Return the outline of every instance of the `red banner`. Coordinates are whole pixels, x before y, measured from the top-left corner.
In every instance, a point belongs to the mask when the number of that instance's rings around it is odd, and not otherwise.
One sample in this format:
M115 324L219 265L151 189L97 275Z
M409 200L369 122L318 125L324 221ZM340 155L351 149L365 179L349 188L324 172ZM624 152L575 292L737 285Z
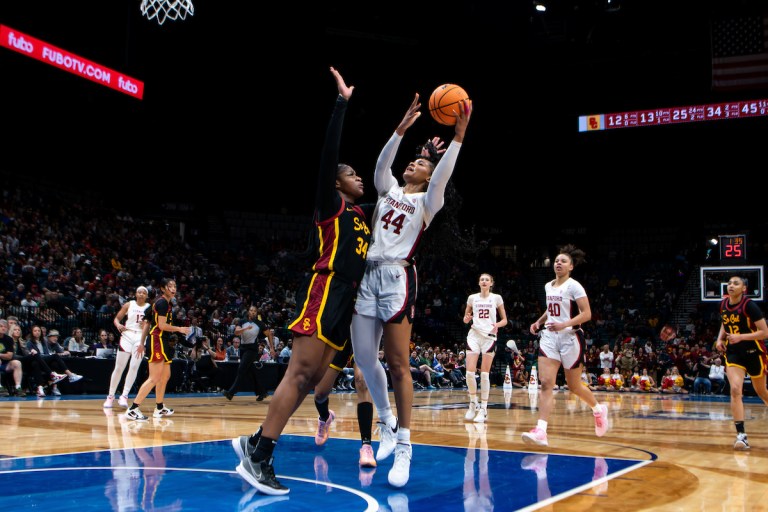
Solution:
M143 99L144 86L143 82L54 46L3 25L0 25L0 46L15 51L97 83L111 88L128 95L139 99Z

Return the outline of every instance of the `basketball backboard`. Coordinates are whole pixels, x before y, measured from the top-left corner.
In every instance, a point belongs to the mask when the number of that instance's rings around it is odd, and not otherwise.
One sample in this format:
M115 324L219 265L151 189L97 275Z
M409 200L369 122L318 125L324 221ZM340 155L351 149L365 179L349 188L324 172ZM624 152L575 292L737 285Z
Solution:
M724 298L727 294L727 283L730 277L737 275L747 280L747 297L757 301L763 301L764 275L764 270L763 266L731 266L727 267L701 267L700 273L701 295L701 301L718 302Z

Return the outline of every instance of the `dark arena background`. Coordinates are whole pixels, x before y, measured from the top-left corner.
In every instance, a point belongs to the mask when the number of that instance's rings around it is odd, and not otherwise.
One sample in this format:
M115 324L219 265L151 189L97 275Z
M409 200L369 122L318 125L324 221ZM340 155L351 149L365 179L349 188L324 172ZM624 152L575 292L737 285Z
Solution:
M141 15L141 0L0 2L0 318L19 317L24 339L36 324L62 332L62 343L79 327L91 345L102 328L119 337L111 321L139 284L155 288L164 276L177 278L179 318L212 338L232 342L231 326L254 303L284 346L292 338L287 326L296 311L295 291L304 276L321 146L336 94L331 65L355 88L344 124L340 159L356 168L367 186L363 202L374 202L373 172L378 154L418 92L423 114L408 132L392 169L399 179L417 145L436 135L450 141L454 130L434 122L425 108L431 91L443 83L460 84L475 105L444 208L427 231L418 261L419 295L411 345L455 357L467 349L463 310L483 271L493 275L510 321L499 333L487 425L463 422L467 396L459 369L455 381L415 382L412 480L400 491L387 484L388 461L371 473L357 467L356 395L351 383L340 379L330 400L337 417L328 446L313 444L318 415L309 396L290 421L276 451L275 469L293 492L280 500L255 493L236 473L230 438L254 431L263 420L287 361L267 362L254 371L269 387L270 398L257 402L250 382L232 402L220 395L233 381L238 363L226 360L217 373L202 375L179 347L167 400L176 410L174 417L137 426L118 408L102 408L114 361L65 356L68 369L85 378L42 389L25 373L20 397L10 371L1 375L12 396L0 398L0 424L11 441L0 453L0 475L9 505L21 510L48 505L60 510L410 510L583 510L620 504L632 510L759 510L766 491L766 409L749 381L743 390L751 452L735 452L729 385L708 391L693 387L696 364L713 361L723 287L732 272L749 276L749 292L762 310L768 229L765 213L764 139L768 120L768 1L615 0L314 2L306 5L228 0L194 0L194 15L160 24ZM659 380L673 364L685 378L685 394L595 391L609 407L613 427L605 438L595 438L590 410L565 389L557 390L548 447L525 446L520 437L537 423L538 390L505 386L506 369L515 362L507 340L520 347L525 385L539 346L528 328L544 311L544 288L559 248L573 242L588 255L573 275L587 290L594 318L583 327L588 340L587 369L600 375L598 353L605 344L618 355L628 348ZM89 62L115 78L112 87L87 78L73 62Z

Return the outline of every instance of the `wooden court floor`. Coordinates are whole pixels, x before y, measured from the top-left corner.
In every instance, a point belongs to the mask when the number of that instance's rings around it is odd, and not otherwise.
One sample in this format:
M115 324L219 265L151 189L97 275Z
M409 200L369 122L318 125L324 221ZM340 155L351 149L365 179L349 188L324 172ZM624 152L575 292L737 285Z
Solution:
M745 396L750 452L736 452L732 446L735 436L727 397L597 392L598 399L609 405L612 428L604 438L595 437L590 409L566 391L556 392L555 409L549 424L549 447L541 450L522 443L520 435L536 425L538 394L519 389L509 392L494 387L490 398L489 421L482 431L482 444L494 453L517 454L524 458L490 478L491 486L499 489L492 510L540 510L573 511L607 509L662 511L768 511L768 411L759 399ZM31 462L42 456L116 449L114 430L118 426L134 448L180 445L225 440L254 431L264 417L271 397L258 403L253 395L240 394L231 402L218 395L169 395L165 402L177 412L162 424L133 425L120 420L122 409L102 410L103 396L66 396L61 399L0 399L0 419L5 441L1 451L0 474L7 474L15 461L17 467L32 467ZM466 393L460 390L416 391L412 427L414 450L413 468L426 465L437 482L446 468L419 457L420 445L466 448L477 443L478 435L463 421ZM338 393L331 396L331 407L338 415L330 435L335 439L358 440L355 393ZM537 454L551 454L544 478L521 480L518 491L538 486L538 500L524 508L503 497L512 492L504 482L527 472L526 461L543 459ZM585 470L569 461L583 459L608 461L609 468L625 458L627 470L610 471L602 478L594 478L590 467L586 485L576 485L571 492L548 494L547 476L553 490L562 479ZM310 450L316 426L316 414L311 394L288 423L285 433L307 437ZM276 470L279 475L291 472L284 452L293 444L281 440L276 451ZM391 460L374 477L383 488ZM48 506L56 509L54 493L47 503L34 503L40 496L33 497L31 507ZM252 505L248 510L284 510L276 503L271 508ZM416 495L411 481L400 493ZM142 409L151 415L152 394ZM412 505L403 509L413 512L427 508ZM564 457L553 463L554 455L574 456L580 459ZM357 443L350 456L356 459Z

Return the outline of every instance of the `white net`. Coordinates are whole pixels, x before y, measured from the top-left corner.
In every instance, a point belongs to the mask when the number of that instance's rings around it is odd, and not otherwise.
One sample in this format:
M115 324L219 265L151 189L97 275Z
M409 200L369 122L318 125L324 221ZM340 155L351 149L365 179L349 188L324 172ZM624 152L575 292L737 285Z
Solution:
M142 15L146 16L148 20L156 19L161 26L167 19L173 20L180 19L184 20L187 15L194 15L194 8L191 0L142 0L140 8Z

